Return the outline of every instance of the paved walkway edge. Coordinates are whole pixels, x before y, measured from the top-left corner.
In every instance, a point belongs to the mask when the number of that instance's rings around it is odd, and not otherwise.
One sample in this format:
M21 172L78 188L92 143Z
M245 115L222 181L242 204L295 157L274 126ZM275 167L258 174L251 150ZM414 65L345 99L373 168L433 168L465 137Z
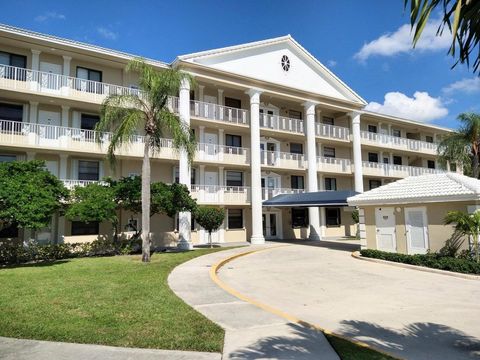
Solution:
M480 281L480 275L468 274L452 272L452 271L438 269L397 262L374 258L365 257L361 255L359 251L356 251L351 254L353 258L360 260L388 265L419 271L438 274L454 277L470 280L475 280Z

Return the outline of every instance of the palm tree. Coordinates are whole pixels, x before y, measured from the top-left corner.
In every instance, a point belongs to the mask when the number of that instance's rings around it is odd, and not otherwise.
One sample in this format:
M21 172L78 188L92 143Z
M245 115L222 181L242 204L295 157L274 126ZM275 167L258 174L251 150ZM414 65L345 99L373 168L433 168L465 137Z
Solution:
M142 168L142 192L141 196L142 206L142 262L150 262L150 182L151 177L150 164L150 155L161 148L161 138L169 135L173 140L174 149L185 148L191 162L195 151L195 142L188 127L184 125L178 117L169 110L168 101L169 96L178 94L181 81L192 81L188 75L173 69L158 71L140 59L134 59L127 66L126 71L139 73L139 91L124 95L110 95L103 102L101 112L101 119L96 127L97 131L112 133L107 155L112 165L115 165L115 153L118 148L125 144L137 141L137 129L144 132L144 148Z
M462 164L464 168L464 172L468 174L471 171L473 177L478 179L480 172L479 155L480 157L480 114L472 113L461 113L458 117L461 123L459 130L444 137L444 138L440 143L438 149L439 161L445 164L447 161Z
M462 235L470 237L472 239L473 247L475 255L476 262L479 262L480 257L479 254L479 246L480 224L480 210L473 213L468 213L460 211L449 211L447 215L444 220L445 224L455 224L455 231Z

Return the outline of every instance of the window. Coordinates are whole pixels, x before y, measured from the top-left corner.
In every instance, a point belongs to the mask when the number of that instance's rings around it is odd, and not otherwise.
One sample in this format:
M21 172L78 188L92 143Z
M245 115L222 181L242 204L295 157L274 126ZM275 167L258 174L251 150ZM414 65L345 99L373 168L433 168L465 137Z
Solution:
M293 175L291 177L291 188L294 189L304 189L304 178L303 176Z
M401 130L397 129L393 129L392 131L392 135L395 137L401 137Z
M89 161L79 160L78 163L78 179L81 180L95 180L95 181L99 180L99 162L97 161Z
M368 132L375 133L377 133L377 126L373 125L368 125Z
M377 188L381 186L381 181L379 180L369 180L369 188L370 190L373 189Z
M340 208L325 208L326 224L328 226L340 226L341 222L340 212Z
M400 156L393 156L393 164L396 165L402 165L402 157Z
M1 65L3 65L15 67L25 69L26 67L26 58L25 56L13 54L5 52L0 52L0 67L3 68L0 77L4 78L20 80L26 80L26 70L19 71L15 69L11 68L6 68Z
M425 139L425 141L429 143L433 143L434 141L434 140L433 136L426 136Z
M292 224L292 228L295 228L308 227L309 222L308 215L308 209L306 208L292 208L291 210L292 220L291 218Z
M242 145L242 137L238 135L236 135L226 134L226 139L225 137L226 142L226 146L231 147L241 147Z
M435 169L435 161L433 160L427 160L427 167L430 169Z
M243 173L238 171L227 171L226 174L226 185L229 186L243 186Z
M0 225L0 238L18 238L19 234L18 228L16 224L11 224L9 225L5 225L7 226Z
M294 119L298 119L301 120L302 118L302 113L299 111L293 110L289 110L289 117Z
M290 61L287 55L283 55L281 59L281 64L282 68L285 72L289 72L288 71L290 67Z
M191 184L196 184L196 170L195 168L191 168ZM179 183L179 168L175 168L175 177L174 181L175 183Z
M88 82L84 81L79 81L77 85L77 90L91 92L100 94L104 92L101 84L97 84L102 82L102 72L100 71L90 69L81 67L77 67L76 76L80 79L84 80L88 80Z
M241 109L241 101L242 100L233 98L225 97L224 102L225 102L225 106L233 108Z
M370 153L369 151L368 156L368 161L371 162L378 163L378 154L376 153Z
M243 227L243 213L242 209L228 209L228 229L242 229Z
M12 162L16 161L16 155L4 155L0 154L0 163L7 162Z
M99 233L99 222L95 221L93 221L88 223L80 221L72 221L71 226L71 234L72 236L79 235L98 235Z
M331 147L324 147L323 152L324 157L333 158L335 158L335 148Z
M321 119L323 119L323 123L328 125L332 125L333 127L334 123L334 118L330 117L325 117L325 116Z
M299 154L303 154L303 144L299 143L290 143L290 152L292 153Z
M96 115L82 114L81 115L81 129L88 130L94 130L96 125L100 120L100 117Z
M23 106L21 105L9 104L4 103L0 103L0 120L5 120L16 121L21 122L23 117ZM2 130L6 125L7 127L7 124L3 124L5 125L2 125Z
M332 191L336 191L337 189L336 178L325 178L325 190Z
M384 157L383 159L383 163L385 164L389 164L390 161L388 157Z

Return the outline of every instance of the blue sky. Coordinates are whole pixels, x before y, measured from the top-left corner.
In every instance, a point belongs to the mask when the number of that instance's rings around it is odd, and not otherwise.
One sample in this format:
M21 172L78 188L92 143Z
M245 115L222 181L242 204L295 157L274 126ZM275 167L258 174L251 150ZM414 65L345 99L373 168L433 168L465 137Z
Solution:
M178 55L289 34L293 37L366 100L370 109L449 127L457 127L456 116L463 111L480 111L480 79L462 64L451 70L453 61L447 54L449 37L436 38L434 21L427 27L425 39L416 50L411 50L407 15L403 9L403 0L370 0L304 1L266 0L218 1L209 0L195 1L96 1L91 3L87 1L18 1L2 3L0 22L37 31L91 43L169 62Z

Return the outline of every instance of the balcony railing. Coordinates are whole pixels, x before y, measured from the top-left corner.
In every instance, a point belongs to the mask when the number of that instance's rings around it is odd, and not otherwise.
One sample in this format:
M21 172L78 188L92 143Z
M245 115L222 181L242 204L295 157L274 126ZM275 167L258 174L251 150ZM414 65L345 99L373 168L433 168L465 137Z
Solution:
M191 185L191 191L192 197L196 199L199 203L214 204L247 204L250 200L250 188L248 187L231 186L209 185Z
M260 127L266 129L270 129L274 130L291 132L295 133L304 134L304 124L303 120L295 119L276 115L260 114Z
M264 166L270 166L283 168L294 169L304 169L306 164L304 154L299 154L286 152L268 151L261 151L261 164Z
M62 181L66 188L71 190L72 189L76 187L84 187L84 186L97 183L101 185L106 185L106 183L102 181L90 180L78 180L64 179L59 180Z
M305 190L303 189L282 188L272 188L268 187L266 188L262 188L262 200L268 200L278 195L283 194L296 194L305 192Z
M361 134L362 143L372 145L410 151L430 153L431 154L436 154L438 146L436 143L431 143L418 140L397 137L385 134L380 134L366 131L362 131Z
M352 167L350 159L335 158L319 156L317 159L317 171L327 172L342 173L348 173L346 174L352 173Z
M4 65L0 65L0 88L29 92L40 93L57 96L66 97L78 100L100 103L109 95L117 95L138 94L140 90L123 86L94 81L58 74Z
M248 110L233 108L221 105L193 100L190 100L190 115L198 118L202 118L236 124L244 125L248 125L249 121L249 114Z
M222 145L203 143L199 143L197 146L197 152L195 160L201 161L221 163L231 163L241 165L250 165L249 150L242 147L235 147Z
M417 176L427 174L437 174L444 173L444 170L420 167L401 165L388 164L362 161L363 173L364 175L392 177L402 178L410 176Z
M316 136L341 140L349 141L350 139L350 131L348 128L330 125L317 122L315 125Z

